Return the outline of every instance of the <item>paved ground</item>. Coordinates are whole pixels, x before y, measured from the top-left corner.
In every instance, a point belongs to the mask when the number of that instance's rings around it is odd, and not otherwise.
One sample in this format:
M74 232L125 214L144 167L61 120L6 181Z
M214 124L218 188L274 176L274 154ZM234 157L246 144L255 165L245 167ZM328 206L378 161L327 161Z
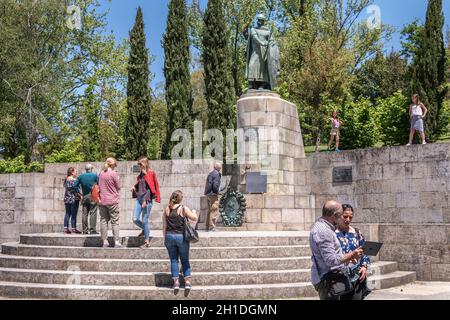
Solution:
M366 300L450 300L450 282L416 282L414 283L394 288L375 291ZM318 300L318 298L306 298L302 300ZM8 298L0 297L0 300L9 300Z
M414 283L389 289L386 289L373 292L368 298L367 300L450 300L450 282L416 282Z

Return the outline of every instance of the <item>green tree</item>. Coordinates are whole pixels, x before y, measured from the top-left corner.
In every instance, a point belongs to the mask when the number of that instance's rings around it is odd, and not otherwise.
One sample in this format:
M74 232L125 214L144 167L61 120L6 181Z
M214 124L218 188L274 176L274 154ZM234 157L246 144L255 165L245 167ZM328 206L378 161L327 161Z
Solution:
M66 6L64 2L51 0L53 1L38 2L30 0L20 1L5 0L0 2L0 23L2 31L0 35L0 80L8 92L6 101L0 98L0 109L6 108L9 117L3 123L5 137L1 140L5 143L4 152L7 157L13 157L23 154L26 165L30 163L35 153L41 130L44 130L43 126L49 124L49 119L55 120L59 104L57 92L58 83L64 87L65 44L70 36L67 31L65 16Z
M373 103L380 98L384 99L389 97L399 90L404 92L408 89L407 84L408 65L406 59L402 57L400 53L392 51L389 55L385 56L382 52L378 52L375 57L364 62L364 63L356 72L356 77L351 86L351 91L355 98L363 97L371 99Z
M378 28L369 28L366 23L358 22L358 19L372 0L355 0L349 1L344 5L343 1L323 0L325 1L305 1L301 2L289 1L283 6L282 12L286 12L281 41L282 64L283 66L280 78L281 85L279 90L285 98L295 102L304 109L302 120L302 125L305 135L313 135L317 152L323 139L325 126L330 115L325 105L327 100L331 99L338 105L345 104L345 100L350 100L348 94L356 73L362 62L379 51L382 46L382 39L389 37L391 29L383 25Z
M226 129L235 127L235 109L234 105L236 99L233 88L233 80L230 72L231 68L231 63L229 45L229 31L225 20L224 11L224 4L223 0L209 0L204 19L203 48L203 62L205 73L206 99L208 107L208 127L221 130L225 136Z
M149 138L149 131L151 108L151 96L149 84L150 79L148 49L146 47L146 38L144 30L144 24L142 10L138 7L135 24L130 33L130 53L128 65L127 104L127 117L125 131L126 159L130 160L134 160L147 153L147 146Z
M172 133L177 129L186 128L192 131L193 126L192 111L193 99L189 67L190 61L189 28L186 5L185 0L171 0L169 4L169 11L166 29L163 40L163 45L165 54L164 69L166 84L165 88L168 113L166 137L163 152L163 158L169 159L173 144L171 141Z
M415 52L414 59L412 66L411 92L420 94L422 102L425 104L429 111L426 121L426 135L432 141L437 139L444 129L439 119L440 113L442 107L445 94L444 84L445 82L445 49L443 37L444 16L442 10L442 0L429 0L424 28L420 35L419 44L418 48Z
M100 113L100 137L101 155L119 154L123 141L123 126L116 126L116 111L120 108L125 97L127 42L116 43L114 36L106 32L106 13L99 10L99 0L50 1L19 1L6 0L0 2L0 24L2 28L0 35L0 85L2 92L0 96L0 152L7 158L14 158L20 155L26 155L26 161L30 157L41 159L50 154L61 151L67 142L83 134L87 108L91 108L87 102L94 96L96 108ZM79 8L81 27L69 26L67 8L70 3Z

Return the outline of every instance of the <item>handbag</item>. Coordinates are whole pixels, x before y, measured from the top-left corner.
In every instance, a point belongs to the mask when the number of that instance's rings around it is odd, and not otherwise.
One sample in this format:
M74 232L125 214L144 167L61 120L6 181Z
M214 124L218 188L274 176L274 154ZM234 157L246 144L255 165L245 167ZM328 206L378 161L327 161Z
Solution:
M98 184L95 184L92 189L91 194L91 200L92 202L99 203L100 201L100 193Z
M193 243L197 243L199 240L199 236L197 230L190 224L189 219L185 216L184 207L183 205L183 215L185 220L184 239L185 241Z

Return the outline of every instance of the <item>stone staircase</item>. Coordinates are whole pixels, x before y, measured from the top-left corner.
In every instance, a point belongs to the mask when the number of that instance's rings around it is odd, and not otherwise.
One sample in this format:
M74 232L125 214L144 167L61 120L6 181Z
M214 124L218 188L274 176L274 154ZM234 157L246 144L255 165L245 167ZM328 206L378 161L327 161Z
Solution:
M120 249L102 249L99 236L47 234L22 235L19 243L10 243L2 245L2 253L0 257L0 296L18 298L61 299L184 299L205 300L248 299L298 299L318 296L310 283L310 253L308 243L308 232L234 232L200 233L201 241L191 246L191 265L193 272L193 289L187 297L182 289L176 297L170 287L171 281L168 256L164 246L161 232L152 231L151 249L137 249L142 240L135 237L138 231L121 231L122 243L128 248ZM416 273L398 271L397 262L373 262L370 282L376 289L383 289L401 285L415 281Z

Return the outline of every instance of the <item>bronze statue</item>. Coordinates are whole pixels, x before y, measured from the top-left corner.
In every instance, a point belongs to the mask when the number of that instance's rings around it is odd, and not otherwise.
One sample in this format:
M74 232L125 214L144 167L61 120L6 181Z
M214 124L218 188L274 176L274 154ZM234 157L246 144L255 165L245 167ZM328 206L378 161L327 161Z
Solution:
M276 80L279 74L280 66L280 61L279 48L270 29L266 26L267 20L263 14L258 14L256 18L257 20L257 26L250 28L248 36L246 78L249 83L249 89L266 90L273 90L275 87Z

